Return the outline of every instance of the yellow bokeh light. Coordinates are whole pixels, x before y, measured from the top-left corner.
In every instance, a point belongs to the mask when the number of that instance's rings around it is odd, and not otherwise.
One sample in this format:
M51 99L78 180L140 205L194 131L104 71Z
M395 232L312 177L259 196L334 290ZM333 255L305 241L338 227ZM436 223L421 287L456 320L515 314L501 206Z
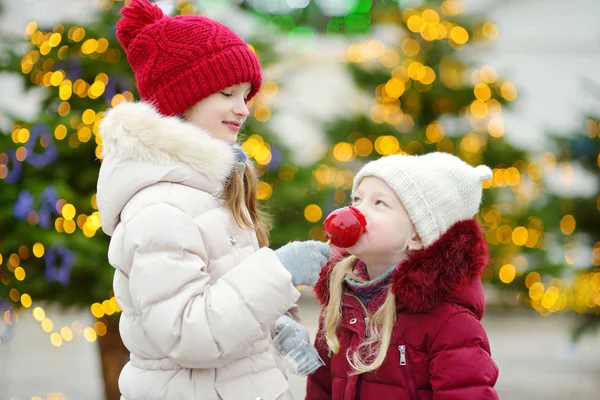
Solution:
M424 22L422 18L417 15L413 15L407 19L407 26L411 31L416 33L421 31L424 27Z
M34 319L40 322L44 320L45 318L45 311L40 307L36 307L32 310L32 314L34 318Z
M462 150L468 152L473 153L477 153L481 152L483 143L478 135L473 133L471 133L464 136L461 141L460 146Z
M499 227L496 232L496 237L498 241L499 242L503 244L507 244L511 241L512 235L512 229L511 227L507 225L502 225L504 226Z
M480 100L476 100L471 103L470 107L470 111L473 116L480 119L485 118L488 114L488 107L486 103Z
M441 124L436 122L429 124L426 129L426 136L428 140L432 143L437 143L443 140L444 138L445 133L443 128Z
M517 97L517 90L515 86L512 83L508 82L504 82L501 86L501 94L506 100L511 101L515 100Z
M90 54L96 51L98 47L98 43L97 40L93 39L88 39L82 44L81 48L81 52L84 54Z
M491 66L484 66L480 71L480 76L484 83L492 83L496 81L498 77L497 71Z
M528 237L528 232L526 228L521 226L516 228L515 228L512 233L512 242L519 246L523 246L527 241Z
M63 81L65 76L63 71L56 71L52 73L50 79L50 84L53 86L59 86Z
M113 296L110 300L112 308L116 311L115 312L119 313L122 311L116 299L117 298Z
M97 339L97 334L93 328L89 327L88 327L84 329L84 337L88 342L92 343L96 341Z
M82 40L85 36L85 31L83 28L77 27L79 28L75 28L72 33L71 38L73 41L78 42Z
M20 298L20 294L18 290L14 288L13 288L9 291L9 295L10 299L14 302L18 302Z
M271 196L273 192L272 186L268 183L263 181L259 181L257 184L256 195L259 200L265 200L271 197Z
M66 101L70 99L72 95L72 86L67 84L61 84L61 85L59 89L59 96L61 100Z
M502 282L506 284L510 283L515 279L516 275L516 269L514 266L510 264L505 264L507 265L502 266L499 271L499 277Z
M474 88L474 93L477 99L482 101L486 101L490 99L491 97L491 91L488 85L484 83L478 83Z
M490 136L497 138L501 137L504 135L505 129L504 123L502 119L498 118L493 118L491 119L490 119L487 125L488 133L489 131Z
M417 61L412 61L409 65L407 69L407 72L410 78L414 80L420 80L424 78L427 72L423 64Z
M420 46L418 42L415 40L411 38L406 38L408 39L404 39L401 45L401 49L404 54L410 57L412 57L418 54L420 50Z
M50 336L50 340L52 344L56 347L60 347L62 345L63 341L63 340L59 333L55 332L53 332Z
M573 215L566 215L561 218L560 224L560 228L561 232L565 235L571 235L574 231L576 227L576 221Z
M105 336L107 332L107 327L104 323L100 321L96 321L94 324L94 329L96 332L98 336Z
M71 220L64 220L63 224L63 228L66 233L71 234L75 231L76 227L76 224L74 220L70 219Z
M393 136L389 135L384 135L386 136L381 136L376 140L375 147L378 152L383 155L387 155L394 154L398 152L400 148L399 142L397 138Z
M62 102L61 102L58 108L58 114L63 117L69 114L71 107L69 103L65 101L64 101Z
M254 111L254 117L257 121L261 122L265 122L270 119L271 115L271 111L269 107L266 105L260 104L262 105L258 105Z
M56 32L51 35L50 36L48 40L50 46L53 47L57 47L60 43L62 39L62 35L60 33Z
M494 40L498 38L499 34L499 30L497 26L493 23L489 22L486 22L482 27L482 32L484 36L485 37L490 40Z
M23 307L27 308L31 307L32 303L32 301L31 296L25 293L21 295L21 303L23 306Z
M89 141L91 139L92 135L91 129L83 125L77 132L77 136L80 142L85 143Z
M345 142L341 142L336 144L333 150L333 155L335 159L341 162L345 162L349 161L353 158L354 154L354 150L353 146L349 143Z
M97 53L101 53L105 52L108 48L109 44L108 40L104 38L100 38L97 42L97 47L96 51Z
M18 130L17 137L18 142L22 143L26 143L29 139L30 137L30 133L28 129L23 128L23 129Z
M318 205L314 204L310 204L305 208L304 212L304 216L308 221L313 223L317 222L321 219L323 214L321 209Z
M555 306L556 303L559 297L560 292L559 292L558 288L554 287L549 287L547 291L543 294L541 301L542 306L545 308L549 309Z
M90 310L93 316L97 318L101 318L104 316L104 312L101 304L97 303L95 303L91 305Z
M355 142L354 147L355 151L358 156L362 157L366 157L368 156L372 153L373 149L373 143L367 138L360 138Z
M65 125L59 124L55 129L55 133L54 131L55 137L59 140L61 140L65 138L67 134L67 129Z
M30 36L34 34L36 31L38 26L36 22L34 21L30 21L26 26L25 33Z
M425 75L420 79L421 83L428 85L434 82L436 77L435 71L430 67L428 66L424 66L425 71Z
M433 25L438 24L440 20L440 16L439 15L435 10L431 9L425 9L422 14L422 18L425 24L428 24Z
M24 269L20 266L16 268L14 272L15 277L18 281L22 281L26 278L26 274Z
M406 88L406 85L404 81L398 78L394 77L395 78L392 78L386 83L385 88L386 93L391 97L395 98L399 98L404 92Z
M74 205L70 204L65 204L62 208L61 213L63 217L67 220L73 219L75 217L76 211Z
M46 318L41 321L41 326L44 331L44 332L49 333L54 329L54 325L51 319L47 318Z
M260 91L261 94L268 98L271 98L277 95L279 88L277 83L273 81L267 81L262 84Z
M89 125L89 124L93 124L95 121L96 114L94 110L90 109L86 109L82 114L82 122Z
M258 164L262 165L266 165L270 163L272 159L272 155L269 147L265 144L265 145L260 146L257 150L254 156L254 158Z
M60 332L61 336L64 341L69 342L73 340L73 331L68 327L62 327Z
M534 282L529 289L529 295L532 300L540 300L542 297L545 291L544 285L540 282Z
M96 81L91 85L89 90L90 96L91 97L96 98L100 96L104 93L105 88L105 84L104 83L100 81Z
M448 16L455 16L459 14L462 10L461 5L458 0L447 0L443 1L440 8L443 13Z
M112 307L111 301L107 299L102 302L102 307L104 314L109 315L109 316L113 314L114 314L115 311Z
M508 167L504 172L504 179L506 183L510 186L515 186L519 183L520 179L520 173L518 169L514 167Z
M460 26L457 26L453 27L450 33L450 38L456 43L460 45L464 44L468 41L469 37L469 35L466 29Z

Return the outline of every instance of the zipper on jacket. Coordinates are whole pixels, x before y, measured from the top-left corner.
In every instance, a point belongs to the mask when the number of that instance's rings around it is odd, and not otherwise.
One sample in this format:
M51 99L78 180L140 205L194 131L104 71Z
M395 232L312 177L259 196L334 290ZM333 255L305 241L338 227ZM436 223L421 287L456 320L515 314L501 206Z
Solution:
M406 345L399 345L398 348L400 356L399 359L399 365L403 368L401 368L408 386L409 395L412 400L419 400L420 398L413 376L408 360L406 349Z
M402 345L398 347L398 348L400 352L400 365L402 366L406 365L406 346L404 345Z

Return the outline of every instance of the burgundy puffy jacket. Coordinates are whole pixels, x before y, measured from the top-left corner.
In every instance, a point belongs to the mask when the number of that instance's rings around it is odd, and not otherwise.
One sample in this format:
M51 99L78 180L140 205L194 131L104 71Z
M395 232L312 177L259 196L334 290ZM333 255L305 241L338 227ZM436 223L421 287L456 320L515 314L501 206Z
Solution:
M365 335L365 313L357 298L345 292L342 302L342 320L337 332L341 347L337 355L330 353L321 332L322 320L315 345L326 364L308 378L306 400L389 400L476 400L499 399L494 388L498 375L498 368L491 357L488 338L480 322L485 309L484 294L480 279L481 272L488 262L488 249L477 222L473 219L457 223L428 248L414 253L392 273L391 282L397 301L397 315L386 359L378 370L354 376L345 354L359 344ZM337 260L333 260L323 271L314 291L324 307L328 301L329 273ZM382 292L370 304L375 309L384 301L386 293Z

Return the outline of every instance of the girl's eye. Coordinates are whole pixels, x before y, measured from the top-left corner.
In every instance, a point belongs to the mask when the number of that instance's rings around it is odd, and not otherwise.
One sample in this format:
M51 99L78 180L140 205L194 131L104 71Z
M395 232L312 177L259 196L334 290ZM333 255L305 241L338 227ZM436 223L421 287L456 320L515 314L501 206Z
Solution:
M386 205L383 201L379 200L377 200L375 204L376 205L381 205L386 206Z
M219 92L226 97L232 97L233 95L234 94L223 92Z
M360 202L360 198L356 197L355 196L352 200L352 203L355 204L359 202Z

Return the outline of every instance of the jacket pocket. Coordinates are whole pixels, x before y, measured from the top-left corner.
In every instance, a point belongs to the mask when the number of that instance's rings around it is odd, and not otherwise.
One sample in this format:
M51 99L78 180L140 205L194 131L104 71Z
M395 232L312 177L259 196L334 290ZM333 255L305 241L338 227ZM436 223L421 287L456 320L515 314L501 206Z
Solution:
M406 345L398 345L399 357L399 363L407 385L407 389L411 400L420 400L420 398L411 365Z
M269 369L241 376L238 378L216 384L215 389L221 400L275 400L286 397L284 396L289 389L288 383L281 371L276 368Z

